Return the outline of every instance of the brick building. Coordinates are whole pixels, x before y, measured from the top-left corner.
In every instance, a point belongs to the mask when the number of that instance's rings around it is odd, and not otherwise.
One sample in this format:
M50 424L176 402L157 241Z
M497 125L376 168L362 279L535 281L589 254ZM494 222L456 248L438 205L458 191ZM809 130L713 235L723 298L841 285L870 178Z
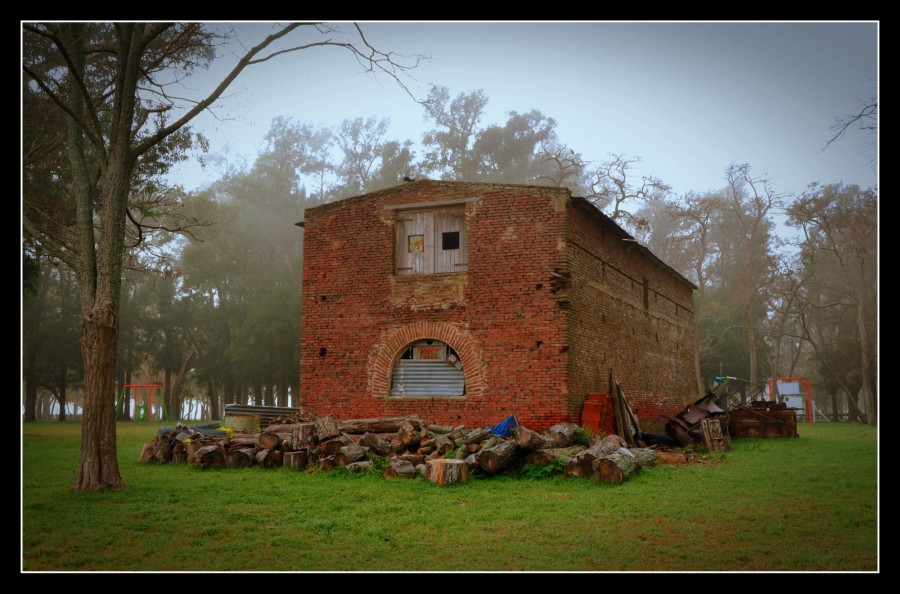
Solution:
M578 422L587 393L607 390L608 372L615 372L646 430L661 433L666 416L673 416L697 397L694 378L693 284L664 263L586 200L560 188L422 180L308 209L305 222L301 336L301 406L316 413L348 418L417 414L435 424L493 425L511 414L535 430L563 421Z

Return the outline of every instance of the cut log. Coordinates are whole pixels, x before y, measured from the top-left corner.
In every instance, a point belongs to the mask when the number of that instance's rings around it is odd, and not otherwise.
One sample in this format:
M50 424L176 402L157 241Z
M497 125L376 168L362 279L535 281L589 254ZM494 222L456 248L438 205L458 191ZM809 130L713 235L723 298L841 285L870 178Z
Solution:
M519 447L529 452L535 450L556 447L556 443L554 438L550 436L545 436L533 431L522 425L518 425L514 430L513 435Z
M416 452L417 455L426 456L427 456L435 451L434 447L430 445L423 447L419 447Z
M642 468L654 466L658 465L658 461L656 451L650 448L632 448L630 451L634 454L636 463Z
M397 477L402 478L415 478L416 474L415 465L405 460L397 459L392 459L389 466L384 470L383 475L386 478L393 478Z
M273 449L278 447L282 443L282 438L276 433L268 432L268 431L260 434L257 440L257 446L261 449Z
M535 450L529 453L525 458L525 464L551 465L557 462L567 463L587 448L583 446L577 445L564 448L550 448Z
M319 444L320 455L327 456L332 456L336 454L344 447L356 443L349 436L341 434L326 442Z
M551 427L546 432L554 441L557 447L566 447L572 444L575 438L578 426L573 424L559 424Z
M453 432L454 427L449 425L432 425L427 425L426 429L431 432L437 434L449 434Z
M253 450L242 449L238 449L224 454L224 459L225 467L232 468L239 468L252 466L253 462L253 456L246 453Z
M443 455L454 448L454 444L452 440L445 434L436 434L433 440L433 444L437 451Z
M337 419L331 415L324 416L326 417L317 418L315 422L316 432L320 441L326 441L340 435L341 433Z
M186 448L182 442L176 442L173 447L172 460L173 463L185 463L187 459Z
M500 443L500 438L496 436L492 436L492 437L477 444L477 451L489 449Z
M319 469L322 471L328 471L333 470L336 466L334 456L323 456L318 459Z
M221 468L225 466L224 457L217 443L199 448L194 454L193 459L193 463L203 468Z
M240 433L242 434L234 434L227 440L231 443L249 446L256 446L260 434L255 433L246 433L248 434Z
M455 459L464 460L470 455L473 454L468 450L468 446L462 445L455 452L454 457Z
M402 445L411 449L416 448L421 440L421 428L417 429L413 424L405 420L399 427L397 435Z
M142 451L139 460L142 463L148 463L154 461L154 455L156 447L155 441L151 441L143 445ZM154 438L155 440L159 438Z
M567 462L564 468L564 472L567 476L580 477L585 477L592 476L594 472L592 462L616 452L621 447L622 439L616 435L610 435L595 443L589 448L583 451Z
M660 465L682 465L686 464L687 460L686 456L682 453L661 451L656 451L657 460Z
M638 471L639 467L634 458L616 452L604 458L601 458L593 461L593 466L595 479L599 482L606 483L622 483Z
M334 455L335 465L340 467L345 466L351 463L359 461L363 459L368 451L369 449L356 443L352 443L343 447Z
M172 458L172 442L170 439L160 438L156 445L154 456L157 462L170 462Z
M391 444L371 433L365 433L358 443L362 446L367 447L372 453L381 457L388 457L392 452Z
M470 475L476 472L480 468L476 454L469 454L464 461L466 463Z
M291 431L290 444L291 448L295 450L307 449L312 446L317 444L319 440L315 423L301 423L299 424L294 424Z
M418 476L420 476L424 478L426 474L426 465L424 464L420 464L415 466L416 474Z
M260 449L256 454L256 459L257 463L261 465L265 468L271 468L276 462L276 452L279 450L271 449Z
M458 483L466 483L468 480L468 467L464 461L449 459L436 459L426 463L426 480L441 485L448 485Z
M478 429L474 429L465 434L462 438L462 443L467 445L475 443L479 443L493 436L493 431L489 428L480 428Z
M483 449L478 457L478 463L481 469L490 474L498 472L510 464L519 457L520 449L513 439L508 441L504 441L491 448Z
M407 461L414 465L423 464L425 461L424 456L416 454L403 454L396 457L401 460Z
M283 457L283 466L289 468L300 471L305 470L308 465L308 453L305 449L296 451L286 452Z
M463 425L458 425L460 426L455 426L449 435L450 438L455 441L455 440L462 439L467 432Z
M374 466L374 463L370 460L364 460L347 464L345 468L349 472L359 472L371 470Z
M348 419L337 423L340 431L350 434L379 433L392 433L397 432L403 423L410 423L416 430L421 430L425 424L423 420L416 416L403 416L401 417L388 417L361 419Z

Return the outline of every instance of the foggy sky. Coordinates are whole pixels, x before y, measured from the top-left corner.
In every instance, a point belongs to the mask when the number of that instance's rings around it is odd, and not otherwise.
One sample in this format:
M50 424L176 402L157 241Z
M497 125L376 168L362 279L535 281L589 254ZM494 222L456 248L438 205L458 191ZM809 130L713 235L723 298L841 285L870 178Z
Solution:
M729 163L750 163L755 173L768 172L781 192L799 192L812 181L875 185L876 177L865 151L865 138L854 132L823 152L834 118L860 109L866 99L876 93L878 70L878 25L874 22L818 23L362 23L363 30L373 46L406 55L423 54L431 58L410 73L409 91L423 99L431 83L447 86L453 95L482 88L490 99L481 126L505 123L506 112L536 109L556 120L559 138L591 161L601 161L611 152L643 157L642 173L652 173L672 185L676 193L717 189L724 185L723 171ZM193 123L210 138L210 152L254 160L273 117L283 115L320 125L337 126L343 119L373 116L391 118L389 138L419 142L428 124L423 121L424 110L390 79L363 73L350 55L335 48L319 48L283 56L245 70L216 109L219 120L206 113ZM216 179L220 173L211 168L203 171L196 162L180 167L171 180L191 190ZM191 89L202 94L236 61L224 51L212 69L191 83ZM240 39L249 44L272 30L268 23L234 24Z

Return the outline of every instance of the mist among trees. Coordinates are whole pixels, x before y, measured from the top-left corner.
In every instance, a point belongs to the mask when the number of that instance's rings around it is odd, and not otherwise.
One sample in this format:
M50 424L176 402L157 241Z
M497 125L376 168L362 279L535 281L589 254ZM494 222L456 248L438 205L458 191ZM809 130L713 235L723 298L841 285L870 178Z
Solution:
M259 154L251 163L221 155L203 155L221 176L212 184L193 193L165 182L171 166L205 149L205 140L188 127L189 118L171 116L172 101L160 85L151 101L121 104L120 87L154 80L154 73L201 67L211 59L209 33L190 25L146 28L74 24L53 27L33 26L25 41L26 74L23 86L23 344L24 420L68 417L74 393L95 393L112 374L118 389L128 383L162 383L170 417L219 417L226 402L288 406L298 404L302 230L295 225L308 207L422 178L567 187L589 200L697 286L695 302L699 346L696 367L698 395L720 373L760 383L773 376L811 377L819 407L853 420L877 423L877 190L817 179L799 196L783 194L775 181L749 164L723 162L719 190L676 195L664 179L636 173L641 156L624 154L586 155L558 136L552 113L509 111L504 121L484 121L489 98L482 90L458 92L436 85L421 103L423 127L419 138L391 138L388 120L364 113L330 128L281 116L272 121ZM77 39L137 52L140 67L124 73ZM91 362L81 349L102 344L114 348L114 357ZM365 54L372 63L397 68L389 54ZM85 477L86 484L117 486L109 479ZM877 103L861 116L868 123L877 113ZM134 413L126 403L118 418L126 420ZM261 56L265 45L247 53Z

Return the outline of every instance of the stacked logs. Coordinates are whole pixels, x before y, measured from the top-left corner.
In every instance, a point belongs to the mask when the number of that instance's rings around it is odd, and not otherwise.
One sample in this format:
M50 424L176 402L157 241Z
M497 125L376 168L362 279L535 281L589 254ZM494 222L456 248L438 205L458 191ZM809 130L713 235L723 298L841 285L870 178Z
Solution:
M620 437L611 435L595 441L588 446L575 444L578 427L572 424L559 424L539 434L519 424L507 438L495 435L491 429L428 424L417 416L387 417L341 421L330 415L321 418L310 416L279 419L259 433L242 432L223 438L195 434L192 439L179 439L184 433L162 433L143 446L140 462L184 462L204 468L287 467L297 470L329 470L340 468L355 472L373 469L377 460L385 478L413 478L420 476L440 485L465 483L472 474L515 474L526 464L560 465L568 476L594 477L601 482L622 482L643 467L656 464L656 451L646 448L628 448Z

